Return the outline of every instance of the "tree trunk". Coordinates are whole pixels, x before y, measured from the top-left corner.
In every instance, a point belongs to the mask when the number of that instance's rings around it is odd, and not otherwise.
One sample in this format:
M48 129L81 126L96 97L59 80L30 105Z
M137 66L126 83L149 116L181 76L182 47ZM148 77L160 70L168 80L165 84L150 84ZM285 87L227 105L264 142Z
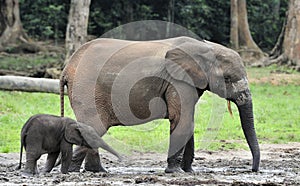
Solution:
M171 23L174 23L174 18L175 0L169 0L168 9L168 18L167 16L168 21L166 29L166 33L165 37L168 38L172 36L172 32L171 34L172 31L171 26L172 28Z
M260 51L259 47L256 44L252 38L251 34L250 33L248 22L246 4L246 0L239 0L238 3L238 27L239 43L240 47L242 47L254 49Z
M134 2L135 1L125 1L123 2L124 16L124 23L126 24L130 23L135 19L133 18L134 12L133 8ZM134 40L138 40L139 36L136 31L134 27L134 26L127 25L122 28L126 35L122 36L124 39Z
M66 61L64 62L67 62L69 58L80 46L86 42L87 36L88 19L89 15L89 9L91 0L71 0L69 15L67 28L66 33L66 39L65 43L66 49L66 58L65 56Z
M245 63L250 65L260 60L264 57L264 53L261 50L256 44L252 38L249 28L247 14L246 4L246 0L231 0L231 25L230 42L233 48L238 51L241 56L245 62Z
M35 44L28 41L29 40L23 29L22 24L20 18L19 5L19 1L17 0L0 0L0 51L15 52L24 52L22 51L31 52L36 52L42 49L41 48L41 47Z
M0 8L1 6L0 13L0 47L6 46L7 44L11 43L15 43L19 37L20 38L26 40L23 36L23 31L19 13L19 5L18 0L0 0Z
M293 66L294 65L300 66L300 1L298 0L290 0L289 2L288 15L286 24L285 29L285 31L283 43L283 52L291 62Z
M271 53L271 59L270 61L266 61L264 65L268 65L276 63L279 64L287 64L291 66L296 66L297 71L300 71L300 1L298 0L290 0L287 13L287 17L282 29L282 31L278 39L276 44Z
M232 48L236 50L239 48L239 43L238 36L239 38L238 31L238 6L237 4L238 0L231 0L231 21L230 38L230 43Z

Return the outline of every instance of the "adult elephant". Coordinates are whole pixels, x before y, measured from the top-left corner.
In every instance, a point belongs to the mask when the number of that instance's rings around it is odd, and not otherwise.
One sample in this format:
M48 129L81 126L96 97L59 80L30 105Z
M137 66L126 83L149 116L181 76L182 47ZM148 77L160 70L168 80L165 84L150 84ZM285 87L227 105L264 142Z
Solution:
M236 52L221 45L207 41L201 41L187 37L178 37L163 40L143 41L131 41L103 38L94 40L85 44L75 52L64 69L61 78L61 109L63 117L63 94L64 84L68 89L68 94L72 108L78 121L93 126L101 137L111 126L122 125L132 125L141 124L159 118L170 119L170 143L167 161L168 165L164 172L170 173L180 171L193 172L191 165L194 157L194 138L193 134L194 124L194 112L196 103L204 91L208 90L236 104L238 108L242 127L253 157L252 171L258 171L260 160L260 152L254 127L252 100L248 84L246 72L240 57ZM86 157L85 169L93 171L104 171L101 165L98 152L93 152L83 147L79 147L75 150L71 166L73 171L79 170L84 157Z

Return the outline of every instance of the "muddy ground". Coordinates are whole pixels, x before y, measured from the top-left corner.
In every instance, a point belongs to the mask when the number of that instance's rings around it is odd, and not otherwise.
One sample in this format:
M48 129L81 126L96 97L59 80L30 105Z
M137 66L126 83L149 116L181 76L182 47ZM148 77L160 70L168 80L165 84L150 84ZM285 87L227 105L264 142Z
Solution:
M22 176L20 171L13 171L17 164L19 155L16 153L0 154L0 185L300 185L300 143L288 143L290 144L278 145L261 144L261 167L259 172L255 173L251 172L251 155L249 151L245 150L219 151L215 152L207 151L197 151L193 165L195 172L191 174L185 173L165 174L164 169L166 165L166 154L152 153L138 153L136 152L129 156L125 157L124 161L119 162L111 155L107 153L102 153L101 156L103 165L107 168L108 173L94 173L82 171L79 173L71 173L64 175L59 173L59 167L55 168L51 173L28 178ZM45 155L39 162L39 169L41 169L45 161Z

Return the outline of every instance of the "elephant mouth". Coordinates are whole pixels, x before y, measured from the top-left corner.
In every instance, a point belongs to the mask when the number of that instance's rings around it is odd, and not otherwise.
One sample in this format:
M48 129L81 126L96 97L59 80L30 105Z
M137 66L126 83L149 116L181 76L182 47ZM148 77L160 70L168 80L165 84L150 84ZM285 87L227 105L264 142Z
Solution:
M252 99L251 94L249 90L245 90L247 91L244 91L241 93L239 95L236 99L236 104L240 106L248 103L252 101Z
M230 102L230 101L234 103L238 106L244 105L252 101L252 97L250 92L248 88L247 90L242 91L237 94L234 96L230 98L227 98L227 101Z

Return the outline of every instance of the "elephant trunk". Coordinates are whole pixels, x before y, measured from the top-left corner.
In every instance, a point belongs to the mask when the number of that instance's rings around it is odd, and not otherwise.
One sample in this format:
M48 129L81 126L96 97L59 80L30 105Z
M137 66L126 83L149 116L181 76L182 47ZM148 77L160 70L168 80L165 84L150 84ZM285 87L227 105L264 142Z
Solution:
M249 90L246 90L246 91L242 93L238 100L235 102L238 108L242 127L244 134L251 151L253 159L252 170L252 171L257 172L259 168L260 158L260 151L259 147L254 126L253 107L252 102L251 95Z

